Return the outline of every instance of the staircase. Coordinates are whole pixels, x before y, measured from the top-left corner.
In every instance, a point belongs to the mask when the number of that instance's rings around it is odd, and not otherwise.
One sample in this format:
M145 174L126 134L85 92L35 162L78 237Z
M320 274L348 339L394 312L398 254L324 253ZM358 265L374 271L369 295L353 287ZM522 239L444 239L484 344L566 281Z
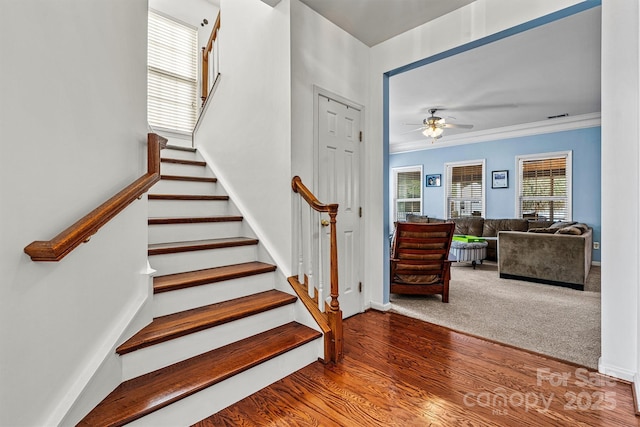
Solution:
M151 190L149 196L149 262L156 271L153 286L153 321L120 345L116 350L122 362L123 382L78 424L84 426L149 425L191 425L316 360L323 346L321 333L295 321L301 306L255 236L196 150L170 146L162 151L161 179Z

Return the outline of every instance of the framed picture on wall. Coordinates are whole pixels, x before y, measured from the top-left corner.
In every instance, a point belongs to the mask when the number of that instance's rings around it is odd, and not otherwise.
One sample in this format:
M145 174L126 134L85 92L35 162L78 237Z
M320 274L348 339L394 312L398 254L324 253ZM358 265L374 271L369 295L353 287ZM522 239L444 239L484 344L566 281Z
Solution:
M428 187L440 187L441 185L441 175L439 174L435 174L431 175L426 175L426 180L425 180L427 188Z
M502 170L500 171L492 171L492 188L508 188L508 170Z

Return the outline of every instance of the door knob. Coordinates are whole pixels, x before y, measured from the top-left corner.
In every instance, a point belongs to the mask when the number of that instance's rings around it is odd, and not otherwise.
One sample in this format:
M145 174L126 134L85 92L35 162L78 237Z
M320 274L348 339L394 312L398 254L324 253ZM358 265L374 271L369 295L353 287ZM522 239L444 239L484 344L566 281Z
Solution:
M322 220L321 221L321 225L322 227L326 227L331 223L328 220L324 219Z

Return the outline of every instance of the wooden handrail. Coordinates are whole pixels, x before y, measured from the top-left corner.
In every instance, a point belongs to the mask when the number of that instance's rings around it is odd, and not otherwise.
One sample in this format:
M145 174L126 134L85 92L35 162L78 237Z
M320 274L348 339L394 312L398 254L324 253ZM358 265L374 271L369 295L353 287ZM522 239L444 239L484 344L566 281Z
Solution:
M208 41L206 46L202 48L202 58L201 65L202 63L201 78L202 82L201 91L201 98L203 106L209 94L209 54L212 50L215 42L217 38L220 27L221 21L221 16L219 11Z
M299 194L309 205L313 209L318 212L328 213L330 218L330 303L326 305L325 310L329 326L331 330L331 347L325 343L325 350L330 349L330 354L325 354L325 358L329 358L332 362L337 362L343 359L343 340L342 313L338 302L339 293L338 260L337 247L337 233L336 218L339 206L338 204L323 204L317 198L303 183L299 176L294 176L291 183L293 191ZM294 276L295 282L299 282Z
M47 241L35 241L24 248L24 252L28 254L33 261L59 261L79 245L87 241L104 225L135 200L142 196L148 189L160 179L160 150L166 146L167 140L159 135L149 133L148 138L148 172L138 179L52 239Z
M338 204L325 204L321 203L311 191L303 184L301 178L298 176L294 176L292 180L292 188L295 193L299 193L302 197L315 211L320 212L329 213L333 212L337 214L338 210Z

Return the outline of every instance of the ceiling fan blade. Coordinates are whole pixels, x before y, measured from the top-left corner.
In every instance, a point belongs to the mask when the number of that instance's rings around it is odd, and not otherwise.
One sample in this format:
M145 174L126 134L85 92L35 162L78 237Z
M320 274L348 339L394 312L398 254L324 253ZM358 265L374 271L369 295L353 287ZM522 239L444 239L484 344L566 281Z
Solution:
M414 129L401 133L402 135L418 131L421 131L425 129L427 127L423 126L422 127Z
M447 123L443 126L446 128L453 128L470 129L474 127L473 125L467 124L457 124Z

